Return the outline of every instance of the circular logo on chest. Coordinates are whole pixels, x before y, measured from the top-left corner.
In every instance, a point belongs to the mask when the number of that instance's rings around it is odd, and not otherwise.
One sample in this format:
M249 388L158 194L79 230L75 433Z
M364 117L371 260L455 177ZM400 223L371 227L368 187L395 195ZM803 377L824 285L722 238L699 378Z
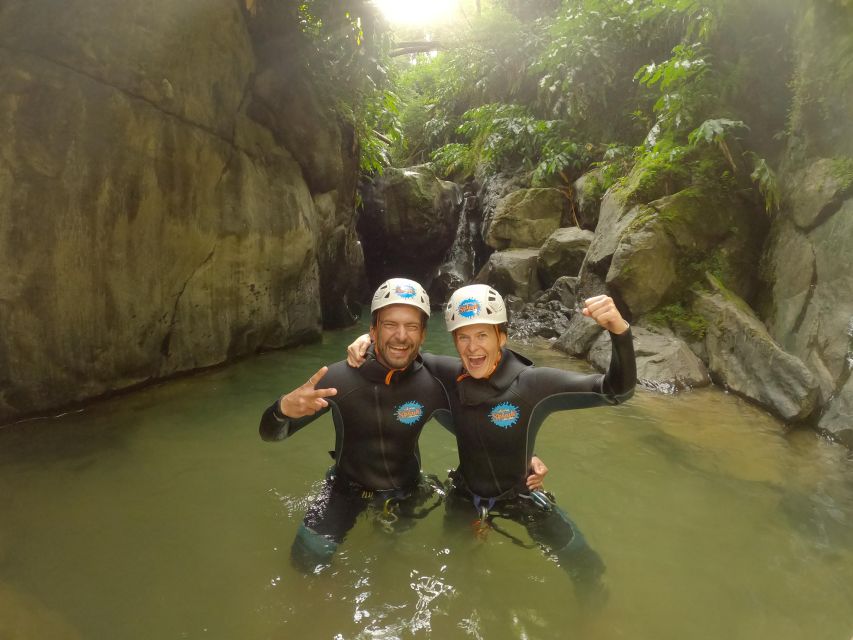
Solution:
M397 420L401 423L407 425L411 425L416 423L423 417L424 411L423 405L415 401L409 401L401 404L397 406L394 413Z
M507 428L511 427L517 423L520 417L520 409L516 405L509 403L500 403L493 408L489 414L490 421L497 426L503 428Z

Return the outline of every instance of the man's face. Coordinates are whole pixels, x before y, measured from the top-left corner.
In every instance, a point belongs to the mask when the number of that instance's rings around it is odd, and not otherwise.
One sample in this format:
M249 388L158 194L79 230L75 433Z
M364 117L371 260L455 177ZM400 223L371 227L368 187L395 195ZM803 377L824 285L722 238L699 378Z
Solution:
M455 330L453 334L455 346L466 370L473 378L484 378L491 374L499 360L500 350L505 344L507 339L506 335L498 331L496 325L482 324L468 325Z
M377 359L388 368L399 369L405 369L416 357L425 338L426 331L422 323L421 311L417 308L410 305L396 304L379 309L376 325L370 328L370 336L374 343L374 347Z

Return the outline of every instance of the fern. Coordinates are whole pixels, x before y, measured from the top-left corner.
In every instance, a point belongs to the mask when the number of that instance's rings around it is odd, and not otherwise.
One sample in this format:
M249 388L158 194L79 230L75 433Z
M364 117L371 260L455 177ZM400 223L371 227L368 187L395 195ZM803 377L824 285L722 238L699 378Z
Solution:
M766 212L771 215L779 210L781 203L781 197L777 179L775 174L769 166L764 158L758 157L755 153L750 153L753 163L753 170L750 176L752 180L757 186L764 200L764 204Z

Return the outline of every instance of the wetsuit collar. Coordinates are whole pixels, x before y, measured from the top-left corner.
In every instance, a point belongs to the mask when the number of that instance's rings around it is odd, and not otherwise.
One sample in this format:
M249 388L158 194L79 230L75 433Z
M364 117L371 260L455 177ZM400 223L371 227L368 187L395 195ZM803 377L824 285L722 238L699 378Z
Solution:
M422 359L419 353L413 362L405 369L391 369L382 364L376 357L373 344L368 349L365 357L365 361L359 369L360 374L371 382L386 384L391 384L412 374L423 366Z
M531 361L509 349L503 348L501 352L501 359L496 369L489 378L479 379L467 377L458 382L457 386L461 403L468 406L476 405L489 401L512 384L522 371L532 365Z

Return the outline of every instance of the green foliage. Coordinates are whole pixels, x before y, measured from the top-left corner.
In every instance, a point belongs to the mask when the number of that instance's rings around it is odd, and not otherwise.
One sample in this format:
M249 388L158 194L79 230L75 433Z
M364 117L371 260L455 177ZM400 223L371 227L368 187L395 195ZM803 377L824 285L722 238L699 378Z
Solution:
M733 132L740 130L748 129L747 125L741 121L735 121L724 118L705 120L701 125L689 134L688 139L689 143L694 146L701 143L712 144L717 145L730 165L733 171L737 171L737 165L733 157L727 140Z
M524 106L495 103L488 104L466 111L456 132L465 143L450 143L436 150L430 158L446 173L460 172L469 176L479 164L493 171L505 171L520 168L530 173L532 181L540 183L568 169L577 169L587 165L589 161L586 147L570 140L570 133L562 121L542 120L533 117Z
M466 177L472 175L476 167L476 159L469 145L460 143L449 143L434 151L429 158L435 165L439 173L446 176L459 175Z
M759 81L785 86L778 51L787 36L785 19L795 8L791 0L495 0L478 4L483 10L448 29L430 35L442 43L440 54L389 59L392 37L368 0L310 0L294 3L284 0L249 0L260 6L294 7L306 63L354 127L361 147L361 170L374 173L389 163L404 165L432 160L445 175L470 176L480 166L489 171L522 172L532 185L565 184L592 167L598 168L597 187L602 192L617 181L638 201L655 198L694 184L715 184L722 189L755 187L769 211L778 207L778 194L767 151L750 144L751 131L783 126L754 104L752 92Z
M765 159L758 157L754 152L751 156L753 160L753 170L750 177L757 186L764 202L765 210L768 214L773 214L779 210L781 201L780 189L774 172L768 165Z
M637 203L646 203L681 190L690 184L692 176L691 169L688 159L690 152L689 148L673 144L667 139L650 148L639 147L637 151L635 164L630 174L616 181L619 188L628 202Z
M712 100L712 92L708 78L710 69L703 46L697 42L691 45L679 44L673 48L671 57L658 64L653 63L642 68L636 73L635 78L639 83L649 87L658 87L660 94L653 108L657 116L657 123L659 127L676 133L681 132L693 125L699 116L706 108L707 103Z

